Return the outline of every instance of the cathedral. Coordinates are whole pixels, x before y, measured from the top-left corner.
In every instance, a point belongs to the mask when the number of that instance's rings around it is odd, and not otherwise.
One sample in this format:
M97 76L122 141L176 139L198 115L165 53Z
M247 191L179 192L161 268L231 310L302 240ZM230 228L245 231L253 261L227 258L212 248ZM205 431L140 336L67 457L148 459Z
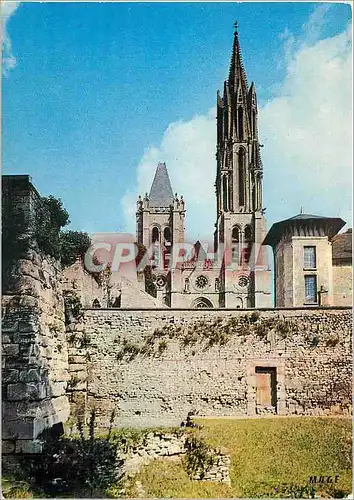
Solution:
M185 220L188 203L172 189L167 167L164 162L158 163L149 193L138 197L136 217L136 241L144 259L137 269L133 260L131 276L117 271L107 275L101 284L96 281L80 260L62 271L62 290L79 295L83 307L154 309L164 308L181 309L209 308L242 309L347 306L352 302L352 229L339 233L346 224L343 219L302 213L276 223L267 231L262 192L263 167L260 152L257 98L254 83L248 84L241 54L237 27L235 31L228 79L224 83L222 96L217 91L216 178L209 181L215 183L216 209L215 227L210 230L211 245L201 242L190 243L185 236ZM268 253L272 247L274 256L274 280L269 266Z
M193 254L183 261L173 262L174 249L182 245L185 239L184 228L187 201L173 193L166 164L158 163L149 195L139 196L137 204L137 241L148 249L159 305L175 308L257 308L272 307L271 288L272 284L266 247L262 246L267 230L262 201L262 183L263 171L258 133L258 120L257 97L254 83L248 84L241 53L238 33L236 25L228 80L224 81L223 96L217 91L217 135L216 158L216 203L217 209L214 236L214 258L208 258L208 251L199 242L195 242Z

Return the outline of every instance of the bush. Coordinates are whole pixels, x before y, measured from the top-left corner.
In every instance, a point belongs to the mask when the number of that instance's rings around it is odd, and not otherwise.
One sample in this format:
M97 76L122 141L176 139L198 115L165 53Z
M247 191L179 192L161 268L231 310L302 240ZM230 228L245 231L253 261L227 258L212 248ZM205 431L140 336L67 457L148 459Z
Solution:
M61 199L57 199L52 196L40 198L42 203L37 206L36 211L36 215L34 236L40 250L45 254L60 260L61 253L60 238L60 229L70 223L68 211L63 206Z
M42 455L31 462L26 461L25 465L28 474L32 481L34 490L39 488L46 494L50 496L73 494L80 497L105 497L105 490L119 480L119 467L122 463L117 460L118 443L113 441L111 437L111 430L114 414L112 412L110 429L106 437L96 437L95 432L96 411L92 409L87 430L81 418L77 417L77 425L79 432L79 437L75 439L69 439L65 437L48 438L45 443Z
M83 257L90 246L91 242L89 235L85 232L73 231L68 231L61 232L60 237L60 244L61 262L64 267L72 265L76 260L78 256Z

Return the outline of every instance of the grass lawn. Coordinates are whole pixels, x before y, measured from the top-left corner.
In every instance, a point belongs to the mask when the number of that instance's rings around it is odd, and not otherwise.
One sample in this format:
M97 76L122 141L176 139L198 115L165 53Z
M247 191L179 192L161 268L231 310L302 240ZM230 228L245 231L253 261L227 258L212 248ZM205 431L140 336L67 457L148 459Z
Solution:
M331 493L331 496L341 497L352 492L351 451L351 420L342 418L301 417L297 418L276 417L259 419L199 419L195 421L203 427L198 433L210 445L226 449L231 457L231 486L220 484L195 481L191 481L184 470L182 462L167 460L157 460L144 467L136 477L128 490L129 496L135 496L137 492L135 482L140 481L147 497L179 497L190 498L284 496L283 484L296 489L309 485L309 476L339 476L338 482L333 486L317 485L316 490L320 493Z

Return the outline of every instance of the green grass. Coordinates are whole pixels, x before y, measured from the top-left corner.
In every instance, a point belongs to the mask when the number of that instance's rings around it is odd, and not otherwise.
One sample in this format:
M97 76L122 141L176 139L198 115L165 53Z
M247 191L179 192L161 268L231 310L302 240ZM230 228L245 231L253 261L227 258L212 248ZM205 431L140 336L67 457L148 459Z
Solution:
M30 488L29 484L25 481L17 480L11 476L6 475L1 478L1 490L4 497L5 498L23 499L28 498L33 498L33 493Z
M223 497L225 498L232 497L232 490L229 486L220 484L203 481L192 481L185 470L181 460L176 461L172 461L168 459L156 459L150 464L142 468L139 474L130 480L125 486L127 496L137 498L139 491L136 484L137 480L141 482L144 490L144 497L162 497L169 498L173 497L186 498L210 498Z
M231 486L189 480L181 462L173 462L165 460L157 460L144 467L127 489L128 496L133 496L137 494L135 482L140 481L147 497L177 497L192 498L284 496L283 487L301 490L301 487L309 487L309 476L332 476L339 475L339 482L334 485L318 485L315 490L320 493L340 497L349 494L352 488L351 457L351 419L308 417L294 418L278 417L259 419L201 419L196 421L203 427L197 432L209 445L226 449L231 456Z

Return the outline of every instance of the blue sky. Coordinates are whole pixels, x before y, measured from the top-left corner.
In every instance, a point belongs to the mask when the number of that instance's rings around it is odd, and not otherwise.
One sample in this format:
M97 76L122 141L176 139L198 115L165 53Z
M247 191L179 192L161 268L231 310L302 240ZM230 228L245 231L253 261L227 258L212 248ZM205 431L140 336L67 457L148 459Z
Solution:
M5 19L11 67L5 67L2 88L3 104L3 174L29 174L42 195L52 194L62 199L71 216L71 228L90 232L125 230L134 230L133 203L137 192L148 190L157 161L167 161L174 190L184 193L187 205L187 228L193 236L201 236L200 231L212 235L214 219L213 187L215 174L215 118L213 114L217 88L221 89L227 75L233 38L233 22L238 19L241 45L249 82L255 80L260 107L261 137L264 143L264 196L269 225L277 220L295 215L303 204L306 212L351 218L350 171L351 142L333 132L336 127L347 129L351 99L351 72L348 61L348 26L352 17L349 4L277 3L45 3L20 3ZM307 125L313 123L319 133L308 141ZM340 186L335 184L339 169L344 180ZM331 149L324 152L322 147L330 137ZM343 95L334 97L334 88ZM311 82L308 94L305 81ZM315 101L322 92L321 102ZM326 104L319 114L322 101ZM322 177L317 183L315 174Z

